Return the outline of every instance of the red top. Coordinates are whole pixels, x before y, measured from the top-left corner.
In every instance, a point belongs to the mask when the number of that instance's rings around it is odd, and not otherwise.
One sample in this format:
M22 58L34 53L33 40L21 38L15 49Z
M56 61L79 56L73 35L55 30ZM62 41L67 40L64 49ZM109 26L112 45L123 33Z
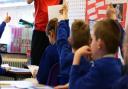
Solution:
M46 26L48 21L48 6L55 5L59 4L60 0L34 0L35 12L35 29L41 31L45 31Z

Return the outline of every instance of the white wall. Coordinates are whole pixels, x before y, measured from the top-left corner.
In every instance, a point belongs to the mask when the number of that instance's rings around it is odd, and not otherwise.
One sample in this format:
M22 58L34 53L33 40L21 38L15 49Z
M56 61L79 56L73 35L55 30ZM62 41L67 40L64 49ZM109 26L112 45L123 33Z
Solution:
M2 43L10 45L11 39L11 34L10 25L17 26L18 26L19 19L23 19L28 21L33 22L33 14L34 10L33 5L29 5L25 3L21 5L17 4L13 3L15 4L6 5L2 5L4 4L0 5L0 24L4 19L5 18L7 11L8 13L11 17L11 22L7 24L7 25L3 34L0 40L0 43Z
M86 3L85 5L85 0L68 0L69 6L69 12L70 26L74 20L75 19L81 19L85 20L85 7Z
M26 5L18 6L14 5L16 6L10 6L6 7L4 4L2 8L0 4L0 22L3 20L6 15L7 11L8 13L11 17L12 19L10 23L10 24L14 24L19 22L17 21L21 18L31 21L33 20L33 14L32 13L34 12L33 5L29 5L25 4Z

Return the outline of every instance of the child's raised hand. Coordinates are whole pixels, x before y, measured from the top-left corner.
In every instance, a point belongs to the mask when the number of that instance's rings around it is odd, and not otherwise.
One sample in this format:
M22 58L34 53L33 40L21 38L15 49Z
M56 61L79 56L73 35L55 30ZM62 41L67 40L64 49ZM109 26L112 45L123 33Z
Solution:
M63 1L63 6L61 10L60 11L60 20L63 20L68 19L68 4L66 0Z
M6 17L4 21L7 23L10 22L11 18L10 15L9 17L7 12Z

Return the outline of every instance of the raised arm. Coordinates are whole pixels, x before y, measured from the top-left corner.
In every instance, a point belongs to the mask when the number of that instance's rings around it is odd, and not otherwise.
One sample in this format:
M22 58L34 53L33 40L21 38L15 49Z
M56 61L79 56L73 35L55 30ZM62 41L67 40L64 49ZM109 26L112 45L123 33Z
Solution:
M1 37L6 25L6 23L9 23L11 19L10 15L9 17L7 12L5 19L0 25L0 39Z
M28 4L30 4L35 0L26 0Z

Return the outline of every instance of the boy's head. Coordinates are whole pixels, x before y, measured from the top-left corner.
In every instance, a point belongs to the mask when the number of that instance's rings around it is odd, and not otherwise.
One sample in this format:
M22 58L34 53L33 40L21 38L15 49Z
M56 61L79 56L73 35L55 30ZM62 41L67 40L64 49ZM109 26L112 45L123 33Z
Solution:
M56 18L54 18L50 20L47 25L46 29L46 33L49 39L49 41L52 45L53 44L56 42L56 31L58 23L58 19Z
M94 33L92 35L92 41L91 45L92 51L92 55L94 58L98 58L99 54L102 58L103 55L108 54L115 54L113 53L117 52L120 40L120 31L118 26L114 20L107 19L107 20L98 21L94 26Z
M85 23L83 20L75 20L72 25L71 28L71 42L72 48L76 50L82 46L87 45L89 45L90 37L90 30L88 25L86 24Z

